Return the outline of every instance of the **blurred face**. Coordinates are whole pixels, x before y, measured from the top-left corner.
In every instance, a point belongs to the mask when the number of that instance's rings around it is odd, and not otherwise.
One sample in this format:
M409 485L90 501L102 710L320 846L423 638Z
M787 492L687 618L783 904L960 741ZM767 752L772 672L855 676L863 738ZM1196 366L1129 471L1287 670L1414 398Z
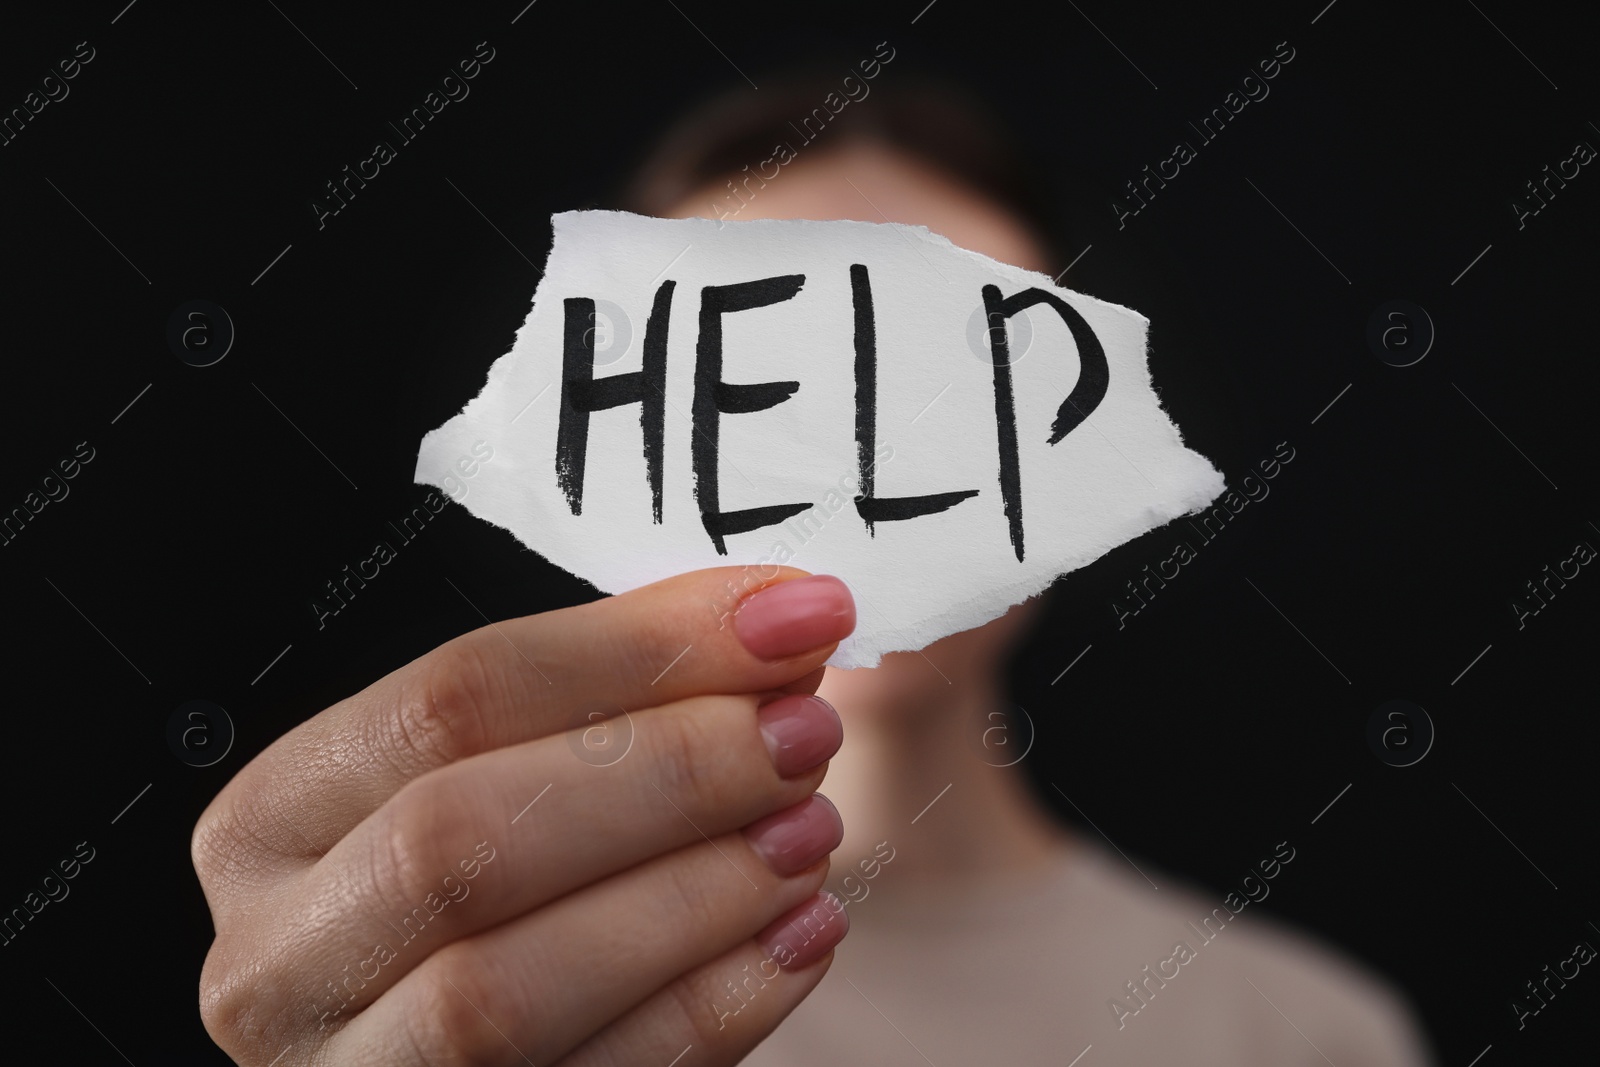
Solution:
M839 146L802 153L764 187L751 183L755 193L732 220L795 218L919 224L963 247L1019 267L1053 274L1042 247L1009 209L915 158L878 143L841 141ZM1029 601L986 625L942 639L922 651L887 655L876 670L830 671L825 691L853 713L892 718L914 715L931 706L945 705L968 691L984 692L993 684L1005 654L1030 623L1037 602ZM731 205L726 185L711 185L695 192L666 214L671 217L698 217L713 201Z

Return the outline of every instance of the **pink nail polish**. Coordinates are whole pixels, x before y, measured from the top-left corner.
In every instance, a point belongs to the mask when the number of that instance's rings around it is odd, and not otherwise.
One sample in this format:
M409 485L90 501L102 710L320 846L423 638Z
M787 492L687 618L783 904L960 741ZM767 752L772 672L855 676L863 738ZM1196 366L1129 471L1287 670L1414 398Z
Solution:
M786 877L808 868L837 848L843 837L842 821L832 803L819 794L814 794L807 800L750 824L743 830L752 848L776 874Z
M848 931L849 921L844 902L831 892L822 892L778 920L758 935L757 942L771 959L785 970L797 970L817 961L840 942Z
M753 655L765 660L776 660L798 655L842 639L855 628L855 604L847 586L840 579L825 575L813 575L779 583L760 590L741 602L734 620L734 629L740 640Z
M757 713L760 730L780 777L791 777L811 770L830 758L838 751L843 739L842 723L835 709L821 697L793 695L780 698L761 707Z

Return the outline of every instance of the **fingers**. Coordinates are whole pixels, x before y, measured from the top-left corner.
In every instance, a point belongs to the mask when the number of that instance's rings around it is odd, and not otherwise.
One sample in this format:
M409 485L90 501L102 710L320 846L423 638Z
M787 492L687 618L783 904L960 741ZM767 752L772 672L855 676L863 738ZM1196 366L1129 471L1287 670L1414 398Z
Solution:
M250 861L271 867L280 856L302 861L320 856L407 783L436 768L483 752L601 721L605 717L703 694L811 691L824 661L854 626L854 604L843 582L786 568L726 567L686 574L592 603L499 623L463 635L387 676L282 737L241 771L204 814L194 840L195 859L204 879L207 865L248 882ZM293 864L278 862L275 871L292 870Z
M278 990L315 990L315 1003L327 1002L346 1016L369 1004L452 941L484 931L664 853L747 827L777 866L794 867L789 849L807 844L764 818L811 796L843 738L838 716L820 697L787 696L758 707L756 696L698 697L630 716L635 729L628 750L610 765L596 766L576 757L573 742L581 731L504 748L450 765L413 782L343 839L326 857L279 889L267 905L254 894L223 894L213 905L220 932L207 961L208 987L218 990L207 1017L231 1019L238 1004L270 1002ZM300 1012L299 1025L322 1028L327 1009L282 1006ZM238 972L250 977L244 984L227 980ZM724 878L736 874L722 859Z
M714 961L689 971L558 1061L558 1067L617 1067L624 1064L675 1063L681 1058L686 1067L729 1067L742 1061L814 989L832 965L834 949L849 928L843 903L831 894L818 894L754 938Z
M814 898L828 872L824 860L843 834L837 814L824 798L812 797L753 834L733 833L659 858L476 937L459 941L430 957L335 1036L325 1050L331 1062L384 1064L491 1063L551 1062L682 975L744 943L781 916ZM802 846L778 851L776 860L760 839L777 829Z

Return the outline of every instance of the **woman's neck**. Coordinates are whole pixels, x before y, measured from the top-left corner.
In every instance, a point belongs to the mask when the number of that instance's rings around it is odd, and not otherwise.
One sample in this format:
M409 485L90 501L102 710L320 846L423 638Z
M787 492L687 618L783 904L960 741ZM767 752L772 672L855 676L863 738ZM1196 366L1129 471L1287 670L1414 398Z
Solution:
M843 878L885 840L894 850L895 884L907 885L911 874L941 876L1020 873L1041 868L1060 854L1070 838L1036 799L1021 763L999 767L1020 755L1031 728L1024 722L1012 721L997 679L966 680L921 691L914 707L860 706L877 695L884 704L883 687L852 684L854 680L830 670L818 693L836 706L846 727L843 748L833 759L822 791L837 805L845 826L844 842L834 855L834 879ZM998 724L1012 735L1001 745L999 733L984 734ZM999 711L1007 720L990 717Z

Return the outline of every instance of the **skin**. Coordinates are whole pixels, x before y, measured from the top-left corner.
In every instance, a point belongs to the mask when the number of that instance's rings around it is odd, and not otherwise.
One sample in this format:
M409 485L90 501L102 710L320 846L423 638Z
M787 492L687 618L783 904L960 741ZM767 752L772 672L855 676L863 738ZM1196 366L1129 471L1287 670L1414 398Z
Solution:
M757 711L802 700L820 681L820 666L855 622L844 587L825 610L774 610L772 601L792 582L820 581L783 568L765 586L738 567L680 576L595 603L496 624L458 637L305 722L250 762L201 814L191 852L217 931L199 983L202 1020L216 1042L240 1064L396 1065L666 1062L693 1043L701 1063L736 1064L820 981L846 925L818 897L840 829L824 801L811 799L827 763L783 777L763 740ZM819 807L826 826L818 855L780 870L753 847L752 828ZM601 765L581 758L589 708L628 709L633 738L625 756ZM724 983L754 972L757 994L729 1023L708 1006L730 998ZM728 626L705 606L726 601L729 581L748 593ZM767 652L750 651L750 627L764 617ZM792 944L770 949L769 926ZM775 658L773 639L790 646Z
M872 891L892 894L927 874L1024 872L1056 858L1071 841L1034 798L1019 765L1005 770L984 765L1008 762L1015 753L981 747L985 730L998 721L988 714L1007 707L1001 674L1006 654L1027 630L1038 606L1031 600L989 624L944 638L920 652L890 653L875 670L828 671L818 694L831 701L846 721L846 742L831 764L828 793L844 817L846 836L839 855L842 870L870 854L876 841L904 844L910 822L947 784L956 783L935 811L917 822L915 847L896 847L895 878L881 880ZM723 186L712 185L683 199L673 217L702 215L707 204L740 208L732 220L767 218L843 219L923 225L960 246L1008 263L1050 275L1057 273L1024 223L1005 207L905 152L867 139L800 155L740 207Z
M1030 606L867 671L825 672L821 666L855 622L847 593L781 601L788 583L827 582L786 567L756 578L740 567L694 572L595 603L493 624L450 641L301 724L252 760L207 807L193 833L191 853L217 932L200 980L200 1012L210 1035L241 1065L667 1064L693 1043L698 1064L737 1064L819 983L849 922L819 894L841 837L851 863L902 829L949 782L960 789L918 826L915 847L897 848L896 878L909 885L915 872L1023 869L1040 863L1064 842L1023 788L1017 771L981 767L975 741L1000 703L999 663L1028 621ZM857 218L901 221L925 224L963 246L1042 270L1042 253L1008 212L915 160L870 144L844 144L794 162L739 217ZM849 837L825 802L812 798L838 745L837 719L805 767L780 770L760 725L779 708L792 708L821 685L849 725L837 790ZM805 812L820 829L805 854L775 858L757 844ZM626 728L589 717L622 709L633 738L624 758L586 759L592 732ZM705 605L730 603L729 582L741 595L729 626ZM720 1016L714 1005L743 1003L737 1014ZM751 992L734 1002L730 982Z

